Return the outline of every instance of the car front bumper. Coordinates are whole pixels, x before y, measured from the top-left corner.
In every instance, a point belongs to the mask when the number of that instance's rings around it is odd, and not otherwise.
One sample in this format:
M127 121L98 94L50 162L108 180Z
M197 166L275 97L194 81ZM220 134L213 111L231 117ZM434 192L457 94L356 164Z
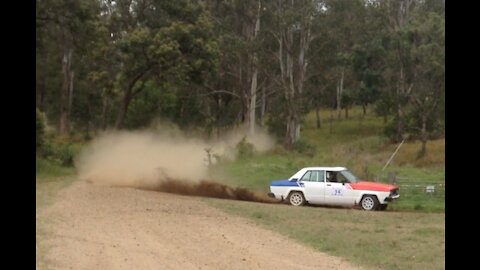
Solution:
M385 202L389 202L394 200L400 197L400 195L398 194L394 195L392 195L385 198L384 200Z

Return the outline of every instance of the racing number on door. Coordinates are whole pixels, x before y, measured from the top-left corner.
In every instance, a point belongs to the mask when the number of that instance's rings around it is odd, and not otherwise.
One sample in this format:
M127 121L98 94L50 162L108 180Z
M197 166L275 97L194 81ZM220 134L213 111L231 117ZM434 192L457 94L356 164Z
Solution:
M342 190L339 188L332 188L332 196L343 196Z

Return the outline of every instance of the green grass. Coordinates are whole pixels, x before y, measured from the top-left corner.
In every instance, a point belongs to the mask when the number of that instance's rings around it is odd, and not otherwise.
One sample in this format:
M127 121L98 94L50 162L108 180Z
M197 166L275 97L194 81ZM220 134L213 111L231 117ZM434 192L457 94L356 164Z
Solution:
M41 179L51 179L52 177L56 177L70 175L75 173L75 168L71 167L62 166L59 162L38 157L36 159L36 175L37 181L44 181ZM47 181L49 180L44 180Z
M320 251L345 258L354 264L374 269L445 269L445 217L443 213L445 206L445 167L444 162L445 140L431 141L427 146L427 156L419 160L414 157L419 148L419 142L408 142L404 144L389 166L382 172L383 166L398 145L392 144L382 135L383 125L382 119L369 114L360 121L361 113L357 107L350 111L351 119L332 122L330 127L329 119L330 111L323 112L322 128L316 130L314 114L307 115L302 130L302 140L316 149L313 155L303 153L289 152L278 146L270 152L254 155L249 158L232 161L225 161L210 168L210 179L233 186L240 186L264 193L268 192L270 180L288 178L300 168L308 166L344 166L349 168L358 176L364 179L375 179L385 183L387 172L396 172L401 198L390 205L386 212L368 212L359 210L318 207L293 207L277 204L264 204L236 201L204 199L211 205L232 214L239 215L255 221L258 225L280 233ZM37 212L43 207L53 202L57 193L74 181L75 173L74 168L61 166L61 160L37 159ZM48 220L37 218L37 244L43 252L37 252L37 262L46 263L43 255L48 249L39 238L48 237ZM433 195L425 193L424 187L432 184L436 186L436 191Z
M382 169L399 144L391 144L388 139L382 135L384 126L383 119L371 113L363 117L361 108L355 106L350 112L350 118L339 120L334 117L330 120L330 115L337 115L331 110L325 110L321 112L322 120L322 128L316 129L314 112L307 115L302 126L301 138L307 145L311 145L315 150L313 155L302 153L288 152L279 147L267 153L257 154L250 158L223 163L212 167L210 171L210 178L234 186L243 186L261 192L268 192L270 180L287 178L301 168L308 166L343 166L348 168L362 179L387 182L387 172L395 172L401 195L400 199L389 208L397 210L436 212L442 212L445 208L445 139L440 139L427 142L427 156L417 160L416 155L420 147L420 143L414 141L404 143L386 169ZM426 185L436 185L436 191L433 195L424 193Z
M239 215L253 220L260 226L280 233L323 252L342 257L357 265L373 269L445 269L445 215L441 213L383 212L369 212L350 209L325 208L321 207L293 207L285 205L274 205L234 201L207 199L209 204L231 214Z
M36 242L36 262L37 268L48 269L49 263L46 258L46 254L51 247L44 241L49 238L53 232L49 228L51 224L52 220L44 216L41 212L44 208L53 203L59 191L72 183L76 176L74 168L61 166L57 162L37 157L36 162Z

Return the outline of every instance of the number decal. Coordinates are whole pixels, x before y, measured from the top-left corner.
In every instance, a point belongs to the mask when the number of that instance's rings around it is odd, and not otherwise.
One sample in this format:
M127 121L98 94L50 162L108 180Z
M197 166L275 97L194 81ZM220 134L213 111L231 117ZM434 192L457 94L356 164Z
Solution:
M330 195L335 196L343 196L343 193L341 188L332 188L332 194Z

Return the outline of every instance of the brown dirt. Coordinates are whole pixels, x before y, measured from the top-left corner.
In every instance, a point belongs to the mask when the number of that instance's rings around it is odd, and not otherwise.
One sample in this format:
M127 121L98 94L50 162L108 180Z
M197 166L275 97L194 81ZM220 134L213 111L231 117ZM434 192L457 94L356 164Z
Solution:
M139 186L139 189L159 191L164 192L183 195L215 198L237 200L265 203L277 203L277 201L267 197L265 194L259 194L246 188L238 187L234 188L214 181L202 180L197 183L185 180L172 179L168 178L165 180L161 181L157 184L148 186L147 185Z
M37 246L43 247L37 252L45 252L45 260L37 260L37 269L45 269L47 263L49 269L237 269L358 269L341 259L315 251L276 233L256 227L254 223L246 219L229 215L206 204L199 198L128 188L98 186L81 181L77 181L67 188L60 192L54 204L37 212L37 219L48 220L47 232L37 240Z

